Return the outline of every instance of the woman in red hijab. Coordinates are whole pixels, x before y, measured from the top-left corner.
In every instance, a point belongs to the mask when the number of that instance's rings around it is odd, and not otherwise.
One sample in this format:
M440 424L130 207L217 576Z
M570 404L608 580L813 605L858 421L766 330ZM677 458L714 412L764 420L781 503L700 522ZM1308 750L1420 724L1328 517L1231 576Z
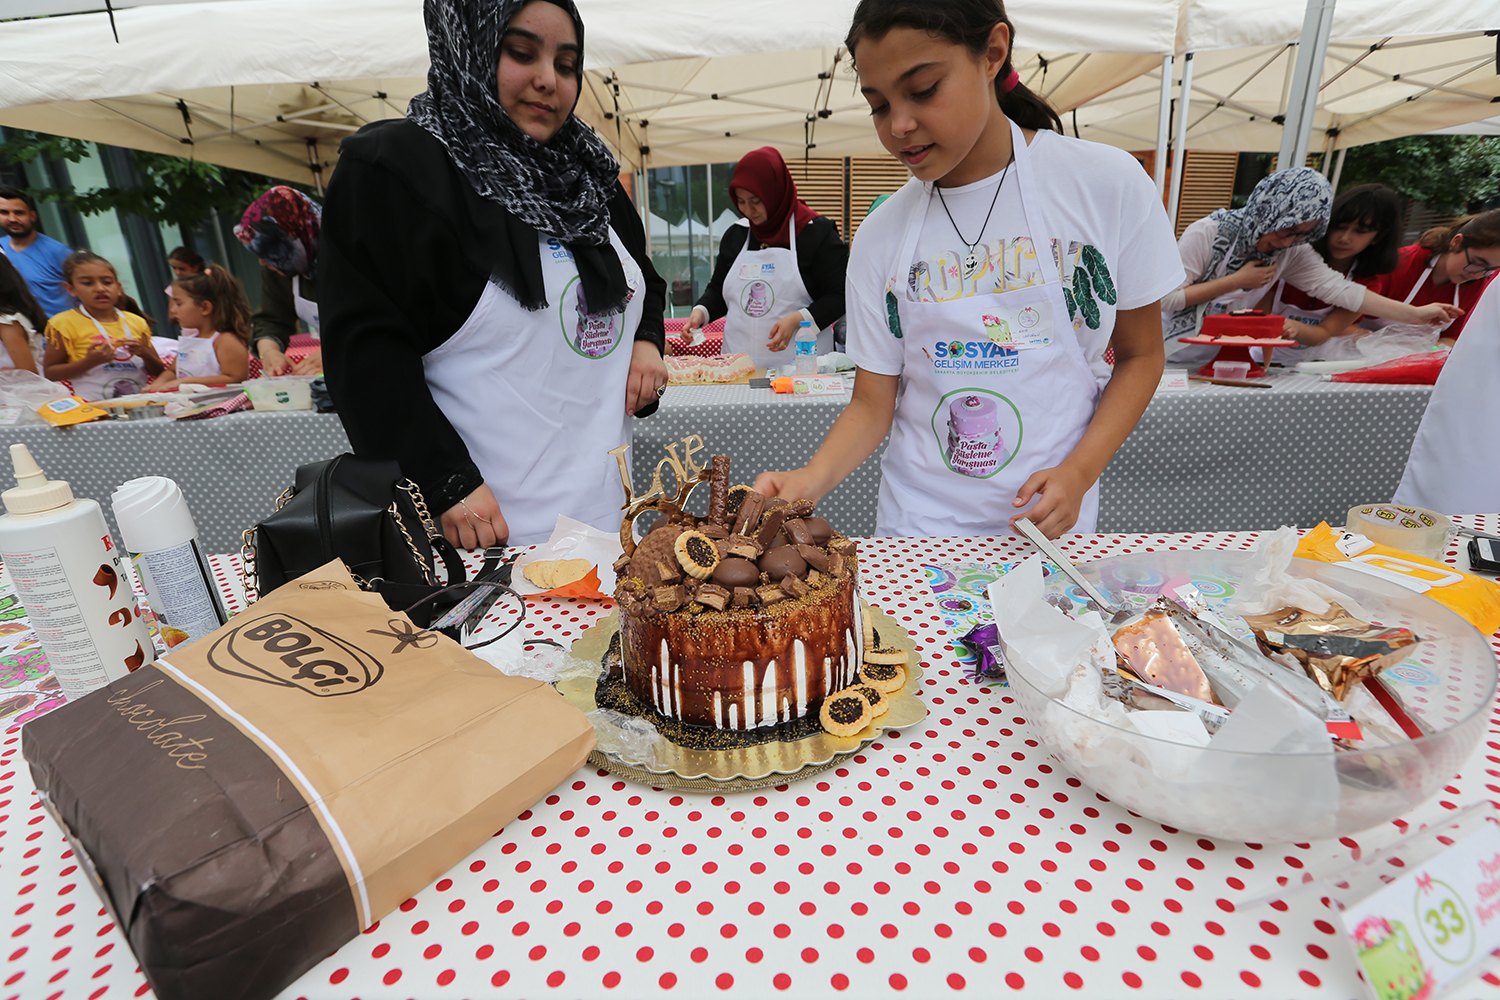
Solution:
M748 152L737 164L730 182L730 196L743 218L723 236L713 276L689 317L690 332L717 318L726 317L723 353L748 353L757 368L787 363L791 356L785 351L804 319L818 332L818 354L833 350L832 324L845 313L844 282L848 251L833 221L820 215L799 198L793 178L780 154L771 146Z

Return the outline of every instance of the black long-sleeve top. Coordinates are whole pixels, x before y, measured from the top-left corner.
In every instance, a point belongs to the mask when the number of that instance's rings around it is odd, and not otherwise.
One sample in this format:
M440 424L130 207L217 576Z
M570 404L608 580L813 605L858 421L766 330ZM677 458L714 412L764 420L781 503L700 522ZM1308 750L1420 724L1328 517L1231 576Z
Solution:
M339 163L326 194L319 247L320 320L325 376L355 453L398 460L404 474L418 483L435 514L446 510L483 484L483 477L461 437L437 405L425 381L422 357L451 338L466 321L484 290L508 227L515 224L502 207L478 195L436 138L406 118L370 123L342 144ZM641 220L625 191L618 184L609 206L611 226L644 274L644 311L633 339L664 347L666 284L652 267ZM494 434L525 433L525 428L495 426ZM654 403L635 414L645 417L657 409Z
M298 331L298 324L292 278L269 268L262 268L262 285L259 305L251 317L251 345L259 357L259 340L272 339L283 353L287 350L291 339ZM317 283L314 279L304 278L297 282L301 296L312 302L318 302Z
M799 272L812 301L808 308L816 328L823 329L845 314L845 278L849 250L832 219L820 215L811 220L796 237L796 250ZM744 248L747 238L753 239L747 225L734 225L723 235L713 275L696 304L707 310L709 322L725 316L728 308L722 293L723 284L735 260ZM754 239L753 250L762 249L765 245Z

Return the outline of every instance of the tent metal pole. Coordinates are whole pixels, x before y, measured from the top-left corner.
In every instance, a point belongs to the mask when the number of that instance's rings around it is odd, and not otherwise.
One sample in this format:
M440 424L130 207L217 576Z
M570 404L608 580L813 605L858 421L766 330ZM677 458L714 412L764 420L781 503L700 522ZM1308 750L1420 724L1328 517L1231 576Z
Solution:
M1187 131L1190 114L1194 52L1184 54L1183 74L1177 110L1176 131L1173 154L1174 159L1167 212L1169 220L1175 231L1180 202L1186 159Z
M1154 167L1154 179L1158 198L1163 197L1165 190L1168 148L1171 112L1171 81L1174 58L1170 54L1163 57L1161 72L1161 80L1158 129Z
M1283 118L1284 131L1278 155L1278 169L1304 165L1307 156L1334 11L1335 0L1307 0L1292 82Z
M1335 158L1333 172L1330 182L1333 193L1337 193L1348 150L1348 147L1340 147Z

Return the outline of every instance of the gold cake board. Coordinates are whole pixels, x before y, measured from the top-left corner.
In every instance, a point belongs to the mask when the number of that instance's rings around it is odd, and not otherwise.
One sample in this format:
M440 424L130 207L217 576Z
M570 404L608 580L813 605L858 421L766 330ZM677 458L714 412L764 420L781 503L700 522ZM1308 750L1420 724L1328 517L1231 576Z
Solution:
M838 767L889 730L910 726L926 719L927 707L918 694L923 673L915 641L895 620L882 611L863 605L882 637L891 636L896 646L907 651L906 684L890 697L890 709L858 734L840 738L822 731L796 741L772 741L758 745L720 750L693 750L663 738L657 742L656 760L649 763L618 759L594 750L588 762L615 775L655 787L678 790L747 791L784 784ZM599 664L618 629L617 613L588 629L572 646L571 656L592 664ZM595 698L596 676L560 680L556 688L568 701L587 715L598 708Z

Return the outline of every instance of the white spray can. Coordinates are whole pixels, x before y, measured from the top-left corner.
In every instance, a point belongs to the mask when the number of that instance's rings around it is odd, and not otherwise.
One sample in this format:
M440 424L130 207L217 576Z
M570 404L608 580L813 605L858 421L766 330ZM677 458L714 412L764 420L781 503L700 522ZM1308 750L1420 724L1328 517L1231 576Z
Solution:
M170 648L205 636L226 622L228 618L199 542L197 529L179 486L170 478L153 476L134 479L122 484L111 496L112 507L124 546L147 594L147 602L157 616L163 641Z
M148 627L139 617L132 587L97 501L74 498L68 482L48 480L24 444L12 444L10 452L18 485L0 494L7 513L0 517L0 556L65 695L71 700L124 676L155 658Z

